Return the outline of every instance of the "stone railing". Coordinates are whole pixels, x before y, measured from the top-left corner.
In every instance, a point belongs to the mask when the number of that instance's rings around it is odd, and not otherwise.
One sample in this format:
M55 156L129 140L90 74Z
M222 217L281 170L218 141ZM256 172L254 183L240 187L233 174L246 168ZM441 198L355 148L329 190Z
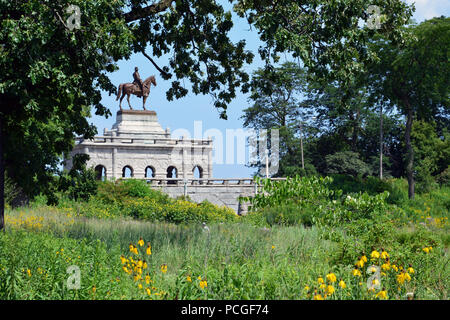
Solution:
M161 138L131 137L109 136L97 136L92 139L85 139L81 137L74 138L77 145L78 144L85 142L100 144L105 143L109 143L134 144L152 144L172 145L185 144L196 145L200 146L207 145L207 146L212 145L212 139L183 139Z
M250 186L255 185L255 180L252 178L227 178L223 179L215 178L192 178L188 179L178 178L120 178L123 179L133 179L146 181L148 183L154 185L162 185L166 186L175 185L195 185L228 186L243 186L247 185ZM277 181L286 180L286 178L271 178L272 181Z

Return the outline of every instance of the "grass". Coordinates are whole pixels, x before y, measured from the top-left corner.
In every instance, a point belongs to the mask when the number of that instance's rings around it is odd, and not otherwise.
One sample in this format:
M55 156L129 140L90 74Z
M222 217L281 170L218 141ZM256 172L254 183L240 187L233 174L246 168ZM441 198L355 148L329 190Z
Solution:
M58 250L65 247L65 252L71 252L71 259L77 263L85 259L110 271L94 275L90 274L88 283L83 283L84 298L90 298L88 287L100 288L95 279L102 278L101 282L105 282L105 278L124 277L120 272L120 255L130 256L128 247L131 242L135 243L141 237L152 245L152 253L148 268L154 271L158 285L166 290L174 290L180 271L185 270L186 274L210 280L209 286L215 288L214 279L222 279L226 273L232 281L227 284L228 290L216 287L211 297L220 299L235 298L275 299L280 297L290 299L300 299L299 284L312 277L319 264L323 272L332 266L324 264L327 253L333 250L333 244L329 241L321 241L318 228L290 227L276 227L266 230L246 224L227 223L210 225L210 233L204 232L200 225L177 225L165 223L153 223L127 219L106 220L78 217L71 217L69 223L56 211L48 211L43 208L14 210L7 213L8 220L17 219L30 220L31 217L44 217L39 230L33 227L10 227L2 237L2 241L10 244L3 249L21 253L14 260L20 260L23 270L51 269L48 260L58 264L53 258ZM75 298L62 289L67 275L64 268L54 269L53 280L58 282L61 287L56 296L47 295L46 298ZM276 285L285 273L289 274L290 280L283 286ZM169 268L163 279L159 271L161 264L166 264ZM91 250L99 252L100 257L92 256L85 251L88 246ZM135 298L136 292L127 290L126 298ZM270 292L260 286L264 283L273 285ZM13 298L36 298L36 295L22 295ZM38 247L38 251L34 253L30 259L30 248ZM50 259L45 252L50 246L53 254ZM2 263L10 266L15 263L4 259ZM28 280L25 272L19 272L24 280ZM118 296L110 295L101 298L118 298ZM14 292L25 292L25 286L18 290ZM109 287L105 292L115 290ZM174 298L173 292L168 297ZM116 271L109 270L115 266ZM97 290L97 298L101 292ZM47 293L41 292L42 297ZM82 244L80 249L77 244Z
M303 299L324 298L329 286L333 286L334 293L327 295L326 299L375 299L385 297L377 294L385 291L388 299L405 299L407 293L413 292L415 299L448 299L448 290L450 286L448 248L450 242L449 225L446 219L436 222L436 218L448 217L448 188L442 188L427 194L417 195L415 201L396 200L399 211L403 210L405 216L399 221L392 219L382 224L362 219L342 225L324 226L313 224L307 227L301 224L288 225L276 224L269 228L254 225L247 218L241 221L208 223L210 231L204 231L200 223L173 224L169 222L136 220L131 217L115 216L111 218L89 217L82 215L76 207L51 207L40 205L6 211L6 231L0 234L0 299ZM369 257L372 251L382 251L380 243L390 254L390 267L380 278L382 286L374 292L368 291L366 283L373 274L366 272L371 264L380 267L386 261ZM72 291L67 285L73 275L67 271L74 265L80 268L81 288ZM399 285L398 276L404 274L402 270L394 271L394 265L405 270L412 266L411 279ZM369 260L360 269L362 275L354 276L355 264L364 254ZM332 274L336 276L336 282L330 282L325 276ZM393 181L397 189L404 192L401 182ZM137 254L130 252L130 243L138 249ZM138 267L139 260L147 262L146 268ZM151 255L145 254L147 244L151 244ZM144 242L142 248L137 241L142 238ZM326 280L322 285L317 281L321 278ZM342 279L345 289L338 286ZM367 252L369 244L376 245Z

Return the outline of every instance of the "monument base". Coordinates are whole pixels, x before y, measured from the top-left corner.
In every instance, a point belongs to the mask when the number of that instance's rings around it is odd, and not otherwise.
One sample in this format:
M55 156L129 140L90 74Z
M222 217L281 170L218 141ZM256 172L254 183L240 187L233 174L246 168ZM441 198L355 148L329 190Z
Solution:
M153 137L166 138L170 138L170 132L163 129L158 121L156 112L152 110L118 110L116 118L116 123L114 123L110 131L105 131L105 135L126 136Z

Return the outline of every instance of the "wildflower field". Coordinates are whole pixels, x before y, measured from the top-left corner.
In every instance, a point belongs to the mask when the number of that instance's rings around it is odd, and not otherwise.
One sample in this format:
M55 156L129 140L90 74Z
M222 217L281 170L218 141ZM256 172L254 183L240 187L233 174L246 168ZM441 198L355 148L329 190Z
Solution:
M350 192L334 188L332 178L297 178L282 182L261 181L265 191L252 199L242 199L252 203L252 212L240 218L225 208L220 208L209 203L195 204L186 199L171 199L132 181L127 187L108 184L100 186L98 194L87 201L60 200L58 206L46 206L39 197L27 207L8 209L6 213L6 231L0 233L0 299L312 299L316 300L345 299L447 299L450 285L448 261L450 190L447 186L418 196L414 201L405 200L402 194L406 191L404 181L394 180L383 185L384 190L362 190ZM208 229L201 226L206 221Z

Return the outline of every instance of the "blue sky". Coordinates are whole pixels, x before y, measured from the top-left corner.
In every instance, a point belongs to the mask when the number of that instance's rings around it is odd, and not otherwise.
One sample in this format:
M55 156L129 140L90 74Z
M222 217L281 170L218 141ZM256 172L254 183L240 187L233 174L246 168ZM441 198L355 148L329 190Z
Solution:
M165 130L168 126L172 133L177 129L185 129L194 135L194 121L202 121L203 132L209 129L217 129L222 132L224 138L227 129L241 129L243 121L239 118L243 115L242 110L249 106L248 96L238 92L236 97L229 105L227 110L228 120L219 119L219 112L213 107L213 99L209 96L197 95L190 93L185 97L177 100L167 101L165 93L170 86L170 81L163 81L155 67L141 54L135 54L128 60L123 60L118 63L120 69L109 76L112 81L117 87L120 83L133 81L132 75L135 66L139 66L140 77L145 78L151 75L155 75L157 80L157 87L151 87L151 91L145 107L157 112L159 122ZM256 31L251 29L244 19L234 18L235 24L230 35L233 42L244 38L247 44L246 48L254 52L255 56L254 62L245 68L249 74L262 65L257 50L260 44ZM416 3L416 11L413 18L418 22L440 15L449 16L450 10L450 0L404 0L408 3ZM245 164L213 164L213 177L218 178L227 178L250 177L254 173L254 169L248 168ZM102 94L102 103L109 108L113 116L108 118L94 116L89 120L98 128L98 135L102 135L104 128L110 129L115 121L115 115L119 109L118 102L115 96L109 96L106 92ZM142 110L142 101L133 95L130 99L133 108ZM160 67L167 65L167 56L155 60ZM123 108L127 110L128 106L125 98L122 103ZM228 1L220 0L227 9L229 6ZM187 81L186 85L189 90L190 86ZM225 149L224 151L224 163L225 161Z

